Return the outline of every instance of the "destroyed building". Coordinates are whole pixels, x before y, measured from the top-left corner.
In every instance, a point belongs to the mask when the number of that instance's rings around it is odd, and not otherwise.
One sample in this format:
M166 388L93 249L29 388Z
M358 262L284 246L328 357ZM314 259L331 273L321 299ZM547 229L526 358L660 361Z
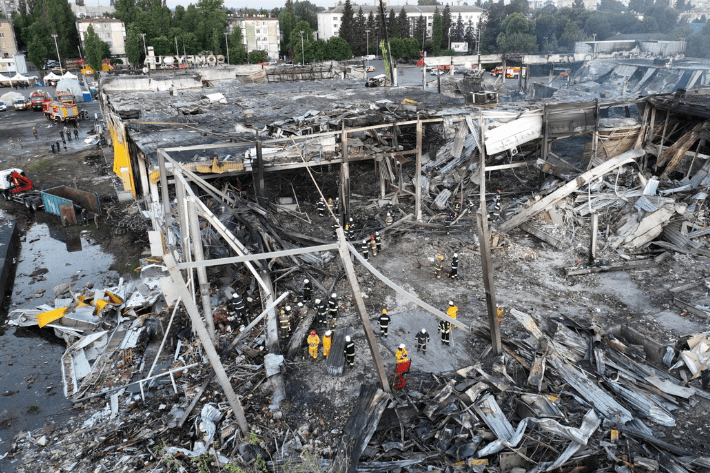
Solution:
M141 280L78 292L68 285L56 288L54 304L14 312L14 324L48 326L69 342L62 364L65 395L89 414L47 433L26 433L14 440L13 455L24 460L18 470L30 472L39 463L67 471L219 471L230 467L266 471L534 471L701 472L710 468L708 440L710 351L706 210L710 149L706 139L710 89L701 87L640 96L581 96L582 100L519 101L479 107L460 96L437 95L413 88L364 88L361 79L278 83L159 75L147 78L111 77L102 83L101 100L116 159L113 166L124 190L138 200L151 242L151 256L141 262ZM311 301L299 312L305 278L314 284L314 299L334 299L337 316L322 324ZM330 357L309 358L306 337L312 329L322 338L327 329L334 331ZM403 381L393 357L400 343L407 345L412 364ZM462 262L457 279L434 275L441 254L447 270L454 256ZM377 319L383 308L393 317L388 337L378 336ZM229 304L234 294L242 295L248 316L240 321ZM416 349L415 336L424 327L432 336L425 354ZM356 355L353 369L343 363L347 336L352 338ZM452 323L452 345L439 342L439 323ZM279 318L288 305L294 313L288 338ZM381 249L367 244L377 231L384 239ZM460 311L454 319L446 309L450 300Z

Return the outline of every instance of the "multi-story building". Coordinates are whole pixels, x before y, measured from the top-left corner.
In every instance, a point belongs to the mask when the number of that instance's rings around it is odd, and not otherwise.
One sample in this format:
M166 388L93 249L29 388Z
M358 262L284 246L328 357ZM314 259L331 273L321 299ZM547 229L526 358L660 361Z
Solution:
M410 23L410 31L414 31L418 20L423 16L426 22L426 38L430 39L432 35L433 21L437 6L411 5L384 6L387 15L392 8L398 16L403 7ZM341 4L318 13L318 38L326 41L334 36L338 36L342 20L344 5ZM486 11L476 6L456 5L449 5L453 25L455 25L460 14L466 27L471 21L476 31L481 19ZM375 16L379 15L379 1L372 5L366 4L360 5L352 3L355 16L357 17L360 7L367 18L371 11ZM377 38L370 34L370 43L375 42ZM443 15L444 7L438 6L439 13Z
M551 5L559 9L564 8L573 8L574 4L574 0L530 0L529 5L532 10L540 9L545 7ZM589 11L596 11L598 8L598 0L583 0L584 8ZM627 5L629 0L624 0Z
M9 19L4 18L0 20L0 58L6 58L13 57L17 51L17 46L13 24Z
M111 14L115 13L115 8L112 4L110 5L91 5L93 6L84 5L80 6L75 3L69 3L71 9L74 14L77 18L96 18L103 17L107 14Z
M19 0L0 0L0 12L4 14L6 18L10 18L13 12L19 10Z
M272 18L265 15L257 15L253 17L229 16L229 27L230 33L238 25L242 31L242 42L247 52L248 53L255 50L262 50L267 52L270 59L278 59L280 47L280 37L281 35L279 21L277 18Z
M82 49L84 45L85 36L89 26L93 26L94 32L98 35L100 39L108 44L111 52L111 57L126 57L125 46L126 32L124 23L118 19L102 17L103 18L82 18L76 21L76 26L80 37Z

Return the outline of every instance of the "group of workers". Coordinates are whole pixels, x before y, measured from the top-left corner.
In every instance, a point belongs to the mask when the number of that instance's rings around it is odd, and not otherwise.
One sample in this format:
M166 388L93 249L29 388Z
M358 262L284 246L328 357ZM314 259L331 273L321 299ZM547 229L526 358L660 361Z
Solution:
M458 280L458 267L459 263L458 254L454 253L451 264L451 268L447 275L450 279ZM435 259L434 275L439 280L444 270L444 255L438 255Z

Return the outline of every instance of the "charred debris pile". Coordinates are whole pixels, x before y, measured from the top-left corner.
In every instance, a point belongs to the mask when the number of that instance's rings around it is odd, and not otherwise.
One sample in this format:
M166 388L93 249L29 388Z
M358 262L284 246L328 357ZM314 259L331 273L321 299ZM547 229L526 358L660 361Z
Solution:
M592 322L580 323L564 317L537 320L513 307L507 310L516 324L503 340L503 354L462 361L460 370L441 373L409 372L405 389L388 392L364 384L347 423L306 406L274 408L279 375L298 366L299 358L270 349L274 305L295 304L305 275L325 295L342 279L340 265L325 265L338 257L330 250L253 260L252 273L235 263L207 270L209 285L186 277L189 293L211 301L216 348L230 384L241 402L251 434L240 432L239 420L213 375L217 370L194 331L196 322L176 285L168 259L186 249L179 247L170 253L142 261L141 280L103 289L57 286L53 304L11 314L13 324L49 326L68 342L61 366L65 395L85 411L64 426L48 425L40 432L23 432L13 440L12 455L21 460L18 471L132 471L338 471L533 471L700 472L710 468L706 442L683 442L673 430L684 414L708 400L709 332L697 333L654 351ZM493 249L502 250L518 228L560 251L588 248L578 265L563 270L570 279L597 272L631 270L657 265L672 254L708 256L705 201L710 183L704 104L678 96L650 100L634 123L618 122L602 137L598 115L587 115L597 104L546 106L543 111L509 110L488 117L432 114L417 138L417 122L349 133L346 152L350 158L378 155L376 171L365 162L352 167L350 193L344 196L341 178L328 166L343 153L338 141L286 146L272 153L272 159L320 160L320 188L333 197L332 210L340 217L344 210L358 222L354 242L378 230L388 239L403 233L430 233L439 239L469 237L475 232L482 184L501 192L489 192ZM186 170L202 223L196 230L206 260L249 254L281 251L333 242L332 219L318 216L317 195L286 185L282 177L267 178L267 194L247 192L251 175L204 180ZM271 133L294 136L329 119L319 112L269 125ZM593 144L584 147L589 159L563 155L555 144L577 134L593 135ZM168 241L185 242L180 209L171 204ZM314 318L305 315L295 321L294 353L306 352L304 337ZM236 320L228 304L235 292L242 295L251 320ZM710 313L696 301L677 299L675 303L695 316L707 318ZM266 298L255 274L266 274L276 289ZM470 328L474 338L488 340L489 332L475 321ZM374 105L373 113L394 113L387 104ZM307 183L310 176L302 169L289 171ZM415 155L419 154L422 174L416 175ZM298 408L298 423L288 415Z

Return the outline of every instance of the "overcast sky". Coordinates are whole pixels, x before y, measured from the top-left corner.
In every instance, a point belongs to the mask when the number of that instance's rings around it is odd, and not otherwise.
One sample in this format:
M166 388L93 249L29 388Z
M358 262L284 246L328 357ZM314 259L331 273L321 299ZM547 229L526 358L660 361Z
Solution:
M230 8L262 8L269 10L278 7L283 7L285 4L285 0L262 0L258 2L243 0L224 0L225 7ZM197 3L197 0L192 1L180 0L167 0L167 4L172 10L178 5L182 5L186 7L190 3ZM315 5L323 7L332 7L336 5L336 0L309 0ZM401 5L405 4L405 0L390 0L389 5ZM374 0L365 1L359 0L357 4L374 4ZM97 0L86 0L87 6ZM409 0L409 4L417 4L416 0ZM99 0L103 2L104 0Z

